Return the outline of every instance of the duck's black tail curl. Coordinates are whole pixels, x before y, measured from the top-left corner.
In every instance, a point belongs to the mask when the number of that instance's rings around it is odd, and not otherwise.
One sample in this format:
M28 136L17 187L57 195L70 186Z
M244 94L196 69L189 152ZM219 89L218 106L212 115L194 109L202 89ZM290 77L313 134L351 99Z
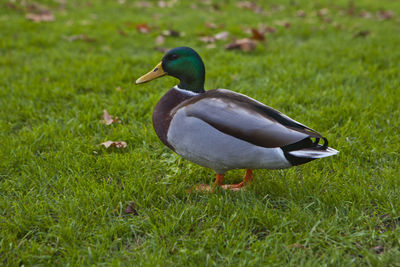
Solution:
M328 146L328 140L324 137L316 138L313 140L310 138L306 138L302 140L292 144L281 147L287 160L293 165L300 165L311 161L316 159L330 156L334 155L338 153L338 151L329 147ZM323 139L323 144L319 144L321 138Z

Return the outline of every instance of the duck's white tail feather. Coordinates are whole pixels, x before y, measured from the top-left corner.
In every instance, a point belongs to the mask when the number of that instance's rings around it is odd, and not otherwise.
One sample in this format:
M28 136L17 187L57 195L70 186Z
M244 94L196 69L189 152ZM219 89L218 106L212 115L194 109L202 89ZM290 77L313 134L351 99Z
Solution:
M304 158L322 158L331 156L335 155L339 153L339 151L329 147L328 147L323 150L314 148L306 148L298 150L287 152L290 154L297 157Z

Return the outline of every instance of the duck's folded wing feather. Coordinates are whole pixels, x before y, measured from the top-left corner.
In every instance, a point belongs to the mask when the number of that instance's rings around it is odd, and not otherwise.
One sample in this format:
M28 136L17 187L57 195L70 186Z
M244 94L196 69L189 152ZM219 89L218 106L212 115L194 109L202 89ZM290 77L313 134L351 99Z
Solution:
M269 148L286 146L292 144L309 137L321 138L322 136L317 132L295 121L283 114L244 95L221 89L208 91L198 97L193 98L181 106L177 108L181 111L185 112L186 116L192 116L202 120L212 126L217 130L256 145Z

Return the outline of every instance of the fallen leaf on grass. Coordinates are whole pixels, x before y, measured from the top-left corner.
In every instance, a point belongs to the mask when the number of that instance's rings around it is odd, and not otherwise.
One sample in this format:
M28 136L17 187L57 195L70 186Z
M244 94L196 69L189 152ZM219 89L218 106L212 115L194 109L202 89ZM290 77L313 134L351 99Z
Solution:
M243 38L245 39L240 39L236 40L231 43L227 44L225 47L225 49L229 50L234 49L239 49L245 52L251 51L255 49L257 45L257 42L248 38Z
M43 13L39 14L29 13L27 15L26 13L26 18L29 20L36 22L47 22L54 21L54 15L51 13Z
M275 24L279 26L286 27L284 28L289 28L291 27L291 23L286 21L276 21Z
M135 3L136 7L141 8L148 8L152 7L152 3L148 1L140 1Z
M155 44L158 45L162 45L165 41L165 37L163 35L159 35L159 37L158 35L155 41Z
M255 28L253 28L251 29L252 35L250 38L255 40L264 41L265 39L264 33L259 30Z
M122 36L126 36L128 34L122 29L118 29L118 33Z
M359 14L359 15L361 18L365 18L368 19L372 17L371 13L367 12L369 11L361 10Z
M79 40L81 40L85 42L96 42L97 40L95 38L89 37L84 34L79 34L81 35L74 35L67 37L65 37L65 39L71 42Z
M383 20L389 20L393 18L394 12L389 10L380 10L377 14L378 19Z
M24 2L25 8L27 12L26 16L25 17L29 20L31 20L35 22L45 22L54 21L54 16L50 10L50 9L43 5L33 2L26 4L26 2Z
M383 254L384 252L384 247L380 245L379 245L377 246L376 246L372 248L375 253L378 254Z
M200 39L199 40L205 43L214 43L216 40L214 36L202 36L198 38Z
M241 1L237 3L237 7L241 8L242 9L249 9L256 13L261 14L263 13L263 9L258 5L254 2L248 1Z
M317 16L322 17L326 16L329 12L330 11L326 8L323 8L317 11Z
M177 0L172 0L168 1L158 1L158 6L162 8L170 8L174 6L177 2Z
M162 35L165 36L177 37L184 36L184 33L181 33L178 31L170 29L171 30L166 30L162 31Z
M306 16L306 12L303 10L298 10L296 13L297 17L305 17Z
M170 49L171 48L163 47L155 47L156 50L160 52L165 53L169 51Z
M210 22L206 22L205 25L206 27L212 29L216 29L217 27L218 26L214 23Z
M135 216L139 215L138 214L136 204L133 202L129 202L127 206L124 210L124 214L131 214Z
M106 148L112 147L119 148L126 148L127 144L126 142L122 141L107 141L102 143L99 145L103 145Z
M139 23L141 24L136 24L135 26L137 31L143 34L146 34L150 32L150 27L145 23Z
M370 31L366 30L367 31L360 31L353 35L354 38L359 37L368 37L366 36L370 35Z
M226 31L218 33L213 36L205 36L199 37L199 40L206 43L213 43L217 41L218 40L226 40L228 38L229 34L229 32Z
M101 120L101 123L108 125L110 125L114 123L118 122L118 118L116 116L115 118L111 115L108 113L106 109L104 109L103 112L104 112L102 116L103 120Z
M214 38L217 40L226 40L228 38L229 34L229 32L225 31L218 33L214 35Z

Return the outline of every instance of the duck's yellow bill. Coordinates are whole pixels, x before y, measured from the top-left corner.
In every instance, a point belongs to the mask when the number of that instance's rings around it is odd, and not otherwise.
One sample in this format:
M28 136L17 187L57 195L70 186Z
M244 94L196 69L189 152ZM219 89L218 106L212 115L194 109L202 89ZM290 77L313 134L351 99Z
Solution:
M136 82L136 84L139 84L147 82L162 76L166 75L168 73L164 72L164 71L161 65L162 63L160 62L153 70L137 79Z

